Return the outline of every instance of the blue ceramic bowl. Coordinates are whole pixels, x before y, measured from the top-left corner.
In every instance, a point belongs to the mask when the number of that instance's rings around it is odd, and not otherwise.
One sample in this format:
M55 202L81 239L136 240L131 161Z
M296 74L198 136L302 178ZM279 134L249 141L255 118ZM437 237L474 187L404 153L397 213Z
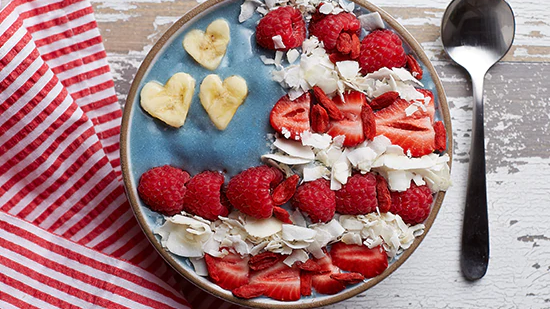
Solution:
M142 229L158 251L172 267L199 287L223 299L246 306L262 308L309 308L331 304L346 299L366 290L384 279L406 260L422 240L424 236L417 238L412 246L391 263L387 270L377 277L350 287L335 295L314 295L292 302L281 302L266 298L244 300L234 297L231 292L223 289L195 273L188 259L173 255L160 245L160 238L151 232L163 223L163 217L145 206L137 196L137 186L140 176L150 168L167 164L183 168L193 175L205 170L222 170L230 177L249 167L260 165L260 156L270 151L266 133L273 133L267 116L275 102L287 92L282 87L271 79L271 72L275 67L265 65L260 59L259 54L273 58L274 52L257 47L254 39L255 27L259 18L258 14L243 23L238 22L242 0L231 1L211 0L194 8L174 24L154 46L144 60L135 77L125 104L121 135L121 160L125 187L129 200ZM176 72L186 72L195 78L197 84L185 125L178 129L172 128L148 115L140 106L139 92L148 81L157 81L164 84ZM217 74L223 79L232 75L240 75L247 81L249 94L244 103L238 110L226 130L220 131L214 127L199 100L199 86L204 77L212 73ZM217 18L224 18L230 25L231 37L226 54L218 68L212 72L199 65L183 49L182 42L186 33L192 29L204 29ZM452 136L448 108L441 83L433 67L421 47L407 31L385 12L365 1L356 1L356 9L365 12L379 12L388 26L402 37L407 51L415 54L424 70L423 85L435 94L438 119L446 124L447 136ZM436 197L430 216L425 223L427 233L440 207L444 195L441 191ZM448 139L447 153L452 154L452 139Z

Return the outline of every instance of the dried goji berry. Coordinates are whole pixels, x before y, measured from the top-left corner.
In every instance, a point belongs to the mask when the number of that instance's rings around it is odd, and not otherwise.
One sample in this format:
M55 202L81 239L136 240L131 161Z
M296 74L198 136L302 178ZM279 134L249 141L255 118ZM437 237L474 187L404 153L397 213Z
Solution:
M352 60L351 56L349 55L345 55L338 52L333 52L335 53L331 53L329 56L330 61L335 64L338 62ZM353 50L352 51L353 53Z
M250 269L257 271L260 270L268 268L275 264L281 259L281 255L271 252L268 251L261 253L251 257L248 262Z
M383 94L375 98L369 103L370 107L374 110L378 110L386 107L394 103L399 97L399 93L395 91L391 91Z
M363 281L366 278L362 275L363 274L351 272L353 273L335 273L330 275L331 278L335 280L339 281L347 285L355 284Z
M365 138L369 140L373 140L376 135L376 125L375 116L373 111L371 107L367 104L363 104L361 111L361 116L363 131Z
M327 97L325 93L320 87L314 85L313 89L313 93L319 104L327 110L328 116L332 119L337 120L341 120L343 119L343 115L336 105L331 99Z
M321 267L318 263L311 259L309 259L305 262L297 264L299 269L306 271L314 273L317 273L321 271Z
M313 132L320 133L324 133L328 131L329 125L329 117L327 112L322 106L318 105L314 105L312 108L311 113L311 128Z
M351 36L347 33L346 32L342 32L338 37L336 44L336 48L340 53L344 54L348 54L351 52L352 46L352 40Z
M411 55L407 55L407 61L406 66L410 72L416 79L421 80L423 76L423 71L421 67L415 58Z
M360 55L361 42L356 34L352 34L351 39L352 39L351 44L351 48L350 57L353 59L357 59Z
M291 221L289 213L284 209L276 206L276 207L273 208L273 215L279 220L284 223L289 224L293 224L293 222Z
M299 181L299 175L292 175L279 184L274 190L272 196L273 201L274 205L281 205L285 203L292 198L296 190L296 187Z
M377 198L379 211L383 213L388 212L391 206L391 196L386 179L382 176L380 175L376 175L377 184L376 185Z
M267 288L267 286L263 284L257 284L259 283L255 284L249 284L241 286L233 290L232 293L236 296L240 298L249 299L261 296L262 295L266 292Z
M300 274L300 289L301 295L306 296L307 296L311 295L312 291L312 281L313 273L305 271L301 271Z

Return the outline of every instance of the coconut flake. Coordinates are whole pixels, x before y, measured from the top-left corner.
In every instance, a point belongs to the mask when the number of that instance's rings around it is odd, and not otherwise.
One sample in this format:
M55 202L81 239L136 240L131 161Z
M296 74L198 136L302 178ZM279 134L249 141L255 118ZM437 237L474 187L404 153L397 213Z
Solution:
M417 111L419 110L417 105L413 104L409 105L405 110L406 116L408 117L412 115Z
M277 2L277 0L265 0L265 4L269 10L273 9L275 6Z
M301 133L301 140L303 145L305 146L309 146L313 147L317 149L327 149L330 145L332 141L332 137L331 136L327 134L323 134L313 133L309 131L305 131Z
M307 225L307 223L301 212L297 209L291 214L290 218L293 223L297 226L306 227Z
M274 44L274 48L277 49L286 49L286 47L282 39L281 35L275 35L277 36L273 36L272 39Z
M302 262L302 263L306 262L309 258L309 256L305 250L299 249L297 250L293 250L292 254L291 254L284 260L283 261L287 266L291 267L297 262Z
M355 78L358 74L360 69L359 64L357 61L341 61L336 63L340 76L346 80L351 80Z
M277 138L273 144L276 147L291 156L294 157L306 159L311 161L315 159L315 155L311 148L307 146L302 146L302 142L289 140L280 138Z
M260 55L260 58L262 62L266 65L275 65L275 60L267 57L263 55Z
M310 227L318 233L321 231L328 233L329 236L330 234L330 242L334 241L339 237L345 232L345 230L339 222L338 220L333 219L327 223L323 224L317 224L310 226Z
M252 236L260 238L265 238L272 235L277 233L282 230L282 222L277 219L272 217L265 219L258 219L248 216L247 216L245 221L245 225L244 225L246 232Z
M308 182L313 181L317 179L324 178L328 179L330 175L330 172L326 167L322 166L316 166L312 167L304 167L302 174L303 174L303 182Z
M341 240L343 243L353 245L362 245L363 243L363 241L361 235L356 233L344 233L346 234L342 235Z
M392 191L396 191L401 192L405 191L410 187L410 183L414 175L410 172L405 171L401 170L397 170L395 171L388 171L387 174L387 178L389 189Z
M291 49L286 53L288 63L291 64L295 62L300 56L300 53L295 49Z
M253 16L255 10L262 4L260 1L254 0L245 0L241 6L239 7L241 8L240 13L238 18L239 22L239 23L243 23L245 21L249 19Z
M319 12L326 15L331 14L334 9L334 7L331 2L326 2L319 8Z
M311 242L317 233L315 230L310 229L306 227L302 227L294 225L286 224L282 224L282 239L290 242L295 241L306 241Z
M203 258L191 258L189 259L192 264L197 275L206 277L207 275L208 277L208 271L206 265L206 264Z
M346 3L347 2L343 0L339 0L339 4L342 9L347 12L353 12L354 8L355 10L355 6L354 2L350 2Z
M278 162L285 164L292 165L297 165L310 163L312 160L301 158L288 156L281 153L275 153L271 154L268 154L262 155L261 159L271 159Z
M378 29L385 29L385 25L379 13L378 12L375 12L371 13L365 14L358 16L358 18L361 23L362 28L366 30L367 31L372 31Z

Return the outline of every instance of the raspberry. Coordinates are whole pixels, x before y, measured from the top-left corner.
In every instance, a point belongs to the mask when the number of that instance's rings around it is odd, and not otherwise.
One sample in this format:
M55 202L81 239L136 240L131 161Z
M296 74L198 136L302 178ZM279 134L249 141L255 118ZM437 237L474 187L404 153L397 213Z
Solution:
M256 40L259 45L265 48L274 50L276 49L273 40L274 36L280 35L286 48L280 50L287 50L291 48L299 47L306 38L306 27L305 22L300 11L290 6L284 6L270 12L262 18L256 28Z
M145 172L141 177L138 186L138 193L143 202L153 210L170 216L181 212L183 208L183 202L186 191L186 183L190 180L190 175L186 172L180 169L167 165L153 168Z
M349 35L351 39L353 34L359 35L361 27L360 21L352 13L343 12L335 15L331 14L326 15L318 12L316 12L312 17L309 27L309 34L315 36L324 43L325 49L329 52L335 51L340 34L346 33L345 38ZM343 38L339 40L345 39Z
M389 30L375 30L368 35L362 40L359 61L363 74L374 72L383 67L391 68L396 67L403 67L407 61L406 55L401 40L398 35Z
M206 171L194 176L187 184L187 191L184 200L184 209L185 211L199 216L212 221L217 220L219 216L227 216L229 212L229 209L221 203L222 199L221 195L222 195L221 189L224 182L224 177L221 173L209 171Z
M322 222L328 222L334 217L336 205L334 191L331 190L329 181L321 178L311 182L307 182L298 187L292 201L293 206L299 209L304 213L307 214L313 223Z
M245 214L249 215L256 218L268 218L272 215L274 204L271 193L271 190L279 184L283 179L283 175L278 169L266 166L251 167L235 176L229 181L226 194L231 204L236 208Z
M349 178L346 184L336 192L336 211L342 214L356 215L369 213L375 211L377 206L376 183L377 185L376 177L372 174L369 173L364 175L360 174L356 174Z
M429 215L433 197L430 190L426 185L418 186L412 181L410 188L403 192L391 192L392 205L389 212L400 215L405 223L413 225L423 222Z

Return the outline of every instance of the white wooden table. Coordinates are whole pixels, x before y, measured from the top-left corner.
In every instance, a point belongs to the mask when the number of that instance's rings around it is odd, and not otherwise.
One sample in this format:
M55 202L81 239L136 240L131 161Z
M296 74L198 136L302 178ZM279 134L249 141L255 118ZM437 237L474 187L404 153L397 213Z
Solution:
M453 64L443 51L439 34L441 18L449 0L372 0L395 17L420 41L433 62L444 84L451 108L455 144L452 177L454 184L448 193L433 227L422 244L404 265L383 282L364 293L332 308L550 308L550 40L550 0L509 0L516 16L517 27L515 43L509 54L489 72L486 79L485 108L487 171L491 248L490 264L486 277L474 283L463 280L459 267L459 251L468 164L472 107L471 88L465 71ZM193 0L93 0L97 19L104 38L120 102L123 104L134 74L151 46L174 21L198 3Z

